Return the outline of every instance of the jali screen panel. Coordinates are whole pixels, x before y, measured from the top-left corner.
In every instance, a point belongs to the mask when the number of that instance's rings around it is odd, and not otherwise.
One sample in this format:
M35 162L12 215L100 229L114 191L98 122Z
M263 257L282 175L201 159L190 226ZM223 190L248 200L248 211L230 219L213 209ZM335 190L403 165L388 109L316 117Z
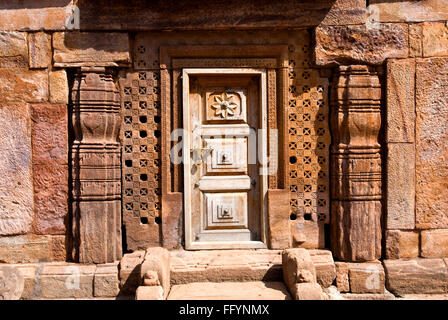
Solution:
M288 149L286 181L282 183L290 192L290 216L285 218L290 219L292 246L314 248L324 246L324 224L329 223L329 147L331 141L328 122L329 105L328 98L328 79L320 77L319 70L312 67L312 59L310 49L310 36L307 30L293 31L264 32L254 31L225 33L218 32L140 33L136 35L134 43L134 69L122 73L120 81L122 100L122 129L121 136L123 144L122 156L123 178L123 217L126 228L128 248L133 250L160 244L160 216L163 220L161 204L161 148L160 76L159 48L163 46L190 45L287 45L289 62L288 71L288 88L287 119L288 138L283 147ZM170 114L170 121L174 121L171 130L176 129L176 124L180 123L178 114ZM172 191L182 192L182 183L172 183ZM168 70L172 80L174 74L178 74L180 70ZM177 93L171 92L172 99Z

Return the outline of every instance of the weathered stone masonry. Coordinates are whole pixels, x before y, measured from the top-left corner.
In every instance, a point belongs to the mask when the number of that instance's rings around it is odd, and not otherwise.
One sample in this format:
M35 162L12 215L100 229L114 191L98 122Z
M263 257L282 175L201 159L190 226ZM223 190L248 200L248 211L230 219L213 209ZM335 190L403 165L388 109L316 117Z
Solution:
M258 68L267 70L268 130L279 129L279 172L269 177L267 196L267 249L305 248L311 251L285 251L283 265L288 287L295 298L318 297L333 284L348 297L361 298L364 293L390 299L387 290L398 296L417 293L447 294L448 254L448 94L448 6L446 1L377 1L343 0L258 2L233 0L225 4L213 0L205 7L198 1L173 2L57 0L53 2L13 1L0 5L0 269L11 263L24 277L23 299L132 296L139 285L140 297L166 298L171 286L188 279L214 278L201 269L185 267L183 260L194 259L194 254L169 259L164 251L152 247L180 250L184 246L183 179L182 166L169 163L170 131L182 127L182 70L186 68ZM81 267L82 283L80 291L69 291L54 284L70 275L72 265ZM366 288L366 281L374 271L381 285ZM222 265L223 269L238 280L238 267ZM279 256L272 251L271 265L280 266ZM35 289L36 277L41 285Z
M72 210L73 218L72 225L74 244L74 259L82 263L98 263L113 262L120 259L122 255L121 234L121 193L120 146L118 138L120 124L119 111L119 95L111 74L106 72L105 67L83 67L75 76L72 91L72 124L75 135L71 150L72 160L72 184L73 206Z

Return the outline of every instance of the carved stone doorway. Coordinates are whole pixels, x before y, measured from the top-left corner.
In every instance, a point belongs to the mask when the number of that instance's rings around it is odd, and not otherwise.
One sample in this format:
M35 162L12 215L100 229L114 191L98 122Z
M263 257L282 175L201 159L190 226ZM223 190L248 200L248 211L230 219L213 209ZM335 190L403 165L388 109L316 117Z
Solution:
M222 69L183 69L183 110L184 136L183 140L184 186L185 239L186 249L266 248L267 172L267 133L266 70L220 68Z
M260 212L260 226L255 240L271 249L280 249L292 247L323 248L325 227L329 222L329 154L330 136L328 124L328 78L310 65L312 42L306 30L272 32L260 31L238 32L238 36L233 32L147 32L137 33L134 45L135 58L133 68L120 72L120 83L122 102L122 141L123 221L125 229L126 246L127 250L140 250L161 245L166 248L188 248L188 237L194 242L193 234L185 235L188 215L185 211L185 178L181 152L176 163L171 160L171 151L185 140L176 134L184 130L183 97L183 71L189 69L200 69L203 75L217 75L217 70L235 70L224 76L230 79L255 78L260 97L266 97L266 121L252 128L267 127L268 168L267 212ZM271 156L271 140L278 142L277 158ZM258 73L242 75L241 73L255 69ZM212 157L203 149L204 161ZM263 71L266 79L265 83L260 83ZM232 80L223 86L232 87ZM198 73L191 76L197 78L202 74ZM204 143L200 148L208 148ZM255 154L249 151L248 157Z

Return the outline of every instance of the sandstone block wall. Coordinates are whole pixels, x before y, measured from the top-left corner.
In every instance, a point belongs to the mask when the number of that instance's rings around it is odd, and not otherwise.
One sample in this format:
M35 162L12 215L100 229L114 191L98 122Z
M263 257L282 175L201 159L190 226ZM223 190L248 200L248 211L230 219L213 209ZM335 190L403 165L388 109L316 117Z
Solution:
M126 67L132 62L132 32L168 29L170 21L177 21L177 29L280 27L300 27L314 31L315 47L315 64L327 70L341 64L370 64L383 71L384 105L384 161L383 257L390 259L411 258L439 258L448 256L448 108L448 8L445 0L410 1L370 1L367 9L365 1L305 1L292 11L286 0L271 5L269 1L258 6L257 17L246 21L244 17L251 14L246 4L238 11L228 6L233 14L220 15L220 9L207 14L209 25L200 20L187 18L202 16L184 4L171 11L169 2L158 9L150 6L125 8L122 1L36 1L8 1L0 7L0 262L19 263L66 259L69 193L68 176L68 129L69 75L73 68L83 66ZM107 6L109 10L97 11L100 6ZM219 6L219 1L212 1L209 5ZM166 16L155 13L165 12Z
M319 25L315 30L315 64L328 67L344 64L362 63L379 66L378 70L384 74L383 85L385 101L382 106L384 138L382 144L384 154L383 207L383 257L390 259L425 257L430 258L446 257L445 242L448 198L447 159L447 122L446 111L448 102L447 85L448 31L447 20L448 10L446 2L429 0L425 1L370 1L367 10L367 20L345 25Z
M20 2L12 1L0 6L0 263L33 263L41 261L66 261L66 221L68 213L68 125L67 121L68 81L66 71L52 66L52 31L66 30L66 21L72 13L72 1L58 0L41 7L30 1Z
M448 67L448 28L445 21L420 22L426 18L410 13L392 14L392 9L384 4L380 6L384 12L383 19L409 22L409 53L405 59L388 59L387 64L387 113L386 136L387 148L386 235L386 248L385 255L388 259L411 258L419 257L434 258L446 257L446 238L448 222L448 125L447 121L448 101L447 81ZM440 3L438 14L427 19L441 20L446 19L446 4ZM429 5L432 1L422 1L422 5Z

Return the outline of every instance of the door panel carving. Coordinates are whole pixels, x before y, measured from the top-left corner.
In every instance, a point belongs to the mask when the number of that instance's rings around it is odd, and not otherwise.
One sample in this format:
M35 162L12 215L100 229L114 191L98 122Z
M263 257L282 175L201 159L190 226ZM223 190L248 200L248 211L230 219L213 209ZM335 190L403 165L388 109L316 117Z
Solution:
M245 69L183 69L183 81L184 135L184 163L185 189L186 249L201 249L251 247L258 248L265 247L264 234L265 193L267 189L267 176L261 175L263 166L256 158L249 161L248 152L257 154L260 148L266 153L267 147L263 135L258 144L254 138L258 129L266 129L266 102L264 97L266 84L265 71Z

